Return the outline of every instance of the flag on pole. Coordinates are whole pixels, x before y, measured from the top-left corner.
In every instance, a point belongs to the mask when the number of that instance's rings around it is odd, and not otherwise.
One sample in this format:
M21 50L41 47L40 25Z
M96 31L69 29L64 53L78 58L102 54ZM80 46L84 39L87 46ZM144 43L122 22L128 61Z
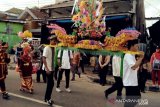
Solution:
M74 3L72 10L71 15L73 15L75 8L78 2L78 0L75 0Z

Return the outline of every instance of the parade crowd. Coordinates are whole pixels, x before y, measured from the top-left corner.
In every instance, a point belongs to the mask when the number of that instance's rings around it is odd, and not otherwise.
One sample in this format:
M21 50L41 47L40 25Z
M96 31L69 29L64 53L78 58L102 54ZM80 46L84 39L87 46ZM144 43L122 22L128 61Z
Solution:
M82 73L86 74L85 73L84 66L84 61L83 56L87 54L76 51L71 51L67 49L58 51L57 60L57 66L55 63L55 47L54 47L57 43L57 39L55 35L53 35L49 38L50 44L46 46L42 45L38 47L40 54L34 53L34 48L31 44L27 42L27 39L24 39L15 50L15 56L14 60L16 64L16 71L19 72L21 80L21 85L19 90L23 92L27 92L31 94L34 94L32 74L37 72L37 77L36 79L37 83L40 82L40 75L42 74L44 84L47 83L46 91L44 97L44 101L48 103L48 105L52 105L54 102L51 97L53 88L56 81L56 91L61 93L61 82L64 72L65 74L65 83L66 81L65 87L67 92L71 93L70 85L70 81L76 81L75 75L77 74L81 78L81 73L78 69L80 66L82 69ZM123 57L116 55L98 55L98 65L99 83L104 87L106 83L106 77L109 63L112 62L112 73L116 82L109 88L104 91L106 99L107 99L109 95L115 91L117 91L117 99L122 99L122 90L124 86L126 94L126 99L141 99L141 92L145 92L145 86L148 76L148 72L151 72L152 81L154 87L158 86L160 89L160 46L157 46L156 50L149 59L144 52L140 52L140 54L134 55L136 54L126 53ZM7 66L10 61L10 57L7 53L8 44L5 42L0 43L0 87L3 99L9 99L9 96L6 90L5 80L8 74L8 70ZM138 39L129 41L127 46L129 51L136 52L138 51ZM136 102L127 102L123 105L126 107L134 107L136 104ZM123 73L121 77L121 64L123 58ZM70 78L70 74L72 71L72 78ZM38 67L35 65L38 61ZM158 81L157 79L158 76Z

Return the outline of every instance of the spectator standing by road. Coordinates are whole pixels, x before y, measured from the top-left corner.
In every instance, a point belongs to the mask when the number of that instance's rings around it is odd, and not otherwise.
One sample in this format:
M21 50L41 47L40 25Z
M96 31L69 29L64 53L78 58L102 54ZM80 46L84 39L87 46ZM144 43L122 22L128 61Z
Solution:
M151 57L150 61L152 68L152 81L154 88L156 85L156 75L158 78L158 86L160 89L160 46L157 46L156 48L156 52L153 53Z
M73 55L72 65L72 69L71 69L73 76L72 74L72 79L70 80L75 81L75 74L78 74L80 78L80 71L79 73L78 69L80 62L80 53L78 52L74 52Z
M106 78L108 67L108 65L110 61L110 56L109 55L105 56L100 55L99 58L99 71L100 69L99 74L100 79L100 83L103 87L106 83Z

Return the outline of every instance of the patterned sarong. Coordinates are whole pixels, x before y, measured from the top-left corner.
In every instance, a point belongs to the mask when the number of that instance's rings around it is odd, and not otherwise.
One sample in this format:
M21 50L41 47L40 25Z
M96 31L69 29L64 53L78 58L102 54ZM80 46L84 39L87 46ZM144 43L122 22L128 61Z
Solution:
M33 84L32 77L30 76L28 77L22 77L21 80L21 89L22 89L26 90L30 92L31 91L33 91Z

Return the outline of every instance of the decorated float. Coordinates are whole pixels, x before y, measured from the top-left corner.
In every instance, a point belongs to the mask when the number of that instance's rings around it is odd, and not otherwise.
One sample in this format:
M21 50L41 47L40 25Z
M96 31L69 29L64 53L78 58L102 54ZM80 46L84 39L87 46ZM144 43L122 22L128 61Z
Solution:
M82 52L89 53L93 55L113 55L115 54L120 56L123 57L125 53L140 54L140 52L132 52L128 51L126 45L127 45L127 41L137 39L140 34L136 29L132 28L127 28L120 31L114 37L110 36L109 30L106 29L105 16L103 16L104 9L103 6L103 0L82 0L78 2L78 0L75 0L75 4L74 4L72 13L74 13L72 20L74 23L72 27L74 28L73 31L72 35L67 34L67 33L64 28L63 28L56 24L50 24L47 28L52 29L51 33L56 35L59 42L58 46L56 47L56 51L55 58L56 60L56 56L59 49L63 50L65 49L77 51ZM122 66L123 66L121 62L121 72L122 70ZM56 65L56 61L55 59L55 63ZM121 74L122 76L122 71Z
M103 16L104 9L103 6L103 0L81 0L80 2L76 1L78 2L75 1L75 4L73 8L73 13L75 13L72 18L72 20L74 23L72 27L74 28L73 31L72 35L67 34L67 33L64 28L63 28L56 24L51 24L47 27L50 29L52 29L51 33L56 35L59 42L57 49L66 49L84 51L93 54L121 54L125 52L127 52L126 44L128 40L130 40L137 39L140 34L136 29L132 28L127 28L120 31L113 37L108 34L109 32L110 31L106 29L105 16ZM100 40L104 41L103 44Z
M106 16L103 16L104 9L103 6L103 0L80 0L82 1L75 0L72 13L74 13L72 20L74 23L72 27L73 28L74 28L72 34L67 34L66 30L62 27L56 24L51 24L47 26L50 30L51 28L51 33L52 35L56 35L59 42L57 46L52 46L57 48L56 49L55 60L55 64L58 62L56 61L58 50L62 50L66 49L76 51L82 52L89 53L93 55L113 55L115 54L120 56L123 57L125 53L129 52L126 47L127 43L127 41L137 39L140 34L136 29L132 28L127 28L120 31L114 37L110 36L110 33L106 26L105 19ZM29 33L24 32L23 34L22 32L18 34L23 38L24 35L28 35ZM136 54L140 54L140 52L131 52L129 53Z

